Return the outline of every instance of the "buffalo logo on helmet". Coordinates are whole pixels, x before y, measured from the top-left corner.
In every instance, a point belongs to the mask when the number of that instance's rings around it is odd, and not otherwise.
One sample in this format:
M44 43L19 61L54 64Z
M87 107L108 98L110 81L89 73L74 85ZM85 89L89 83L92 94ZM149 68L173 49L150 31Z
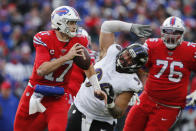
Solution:
M58 10L56 12L54 12L60 16L67 14L69 11L67 8L63 8Z

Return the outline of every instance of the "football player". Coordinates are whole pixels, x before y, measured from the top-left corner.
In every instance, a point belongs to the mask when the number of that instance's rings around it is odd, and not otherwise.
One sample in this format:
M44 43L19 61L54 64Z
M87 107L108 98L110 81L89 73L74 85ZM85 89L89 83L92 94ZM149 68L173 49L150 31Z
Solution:
M80 88L73 105L70 108L68 115L68 122L67 126L66 131L98 131L102 130L107 131L113 131L116 123L116 118L121 117L124 113L133 94L141 90L142 84L135 72L137 71L137 69L143 66L147 60L148 56L147 51L139 44L135 44L131 45L124 49L118 44L115 44L114 37L115 39L114 33L121 31L127 32L132 31L137 35L141 37L149 36L150 27L146 25L141 25L112 20L113 21L105 21L101 27L100 39L101 57L103 58L94 65L100 85L102 89L106 92L107 96L107 104L105 105L103 101L99 101L93 94L93 89L91 84L87 78Z
M69 96L69 104L70 106L73 102L75 97L81 86L81 85L84 81L86 76L85 75L84 71L75 64L73 62L73 67L71 68L73 68L71 73L69 82L66 88L66 93L70 94L69 95L68 98ZM92 63L95 64L95 61L97 57L97 52L90 49L91 41L91 39L89 35L85 29L81 28L80 27L77 31L78 36L79 35L83 35L87 37L88 39L88 43L87 47L91 60Z
M51 17L51 25L53 29L48 31L42 31L36 34L33 39L33 44L36 49L36 53L34 65L32 75L20 101L16 115L15 119L14 128L15 131L41 131L47 128L52 131L65 131L67 120L67 113L69 108L68 99L69 93L66 93L65 90L69 81L71 71L72 71L73 60L72 59L76 56L82 56L83 46L86 47L88 42L87 38L76 33L77 29L77 23L80 19L79 15L75 9L71 7L67 6L62 6L57 8L52 12ZM84 71L89 80L95 89L95 94L100 96L105 94L100 88L94 69L93 64L91 64L88 69Z
M175 16L171 16L166 19L163 23L161 27L161 38L149 38L145 43L145 47L147 48L149 57L148 61L146 65L149 69L148 77L145 85L144 90L140 96L140 104L132 107L127 117L124 128L124 131L158 131L168 131L177 119L181 111L185 106L186 102L187 88L189 80L190 72L196 70L196 43L189 42L182 39L185 33L185 27L183 21L179 18Z

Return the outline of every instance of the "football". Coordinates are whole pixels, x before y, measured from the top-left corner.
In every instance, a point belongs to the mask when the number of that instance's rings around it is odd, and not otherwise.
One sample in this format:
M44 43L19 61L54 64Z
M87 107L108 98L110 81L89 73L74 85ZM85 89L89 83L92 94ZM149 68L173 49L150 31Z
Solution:
M84 55L82 56L75 56L73 59L74 63L79 67L82 69L86 70L90 67L91 59L87 49L84 47L83 46L84 52L83 54L82 52L80 53Z

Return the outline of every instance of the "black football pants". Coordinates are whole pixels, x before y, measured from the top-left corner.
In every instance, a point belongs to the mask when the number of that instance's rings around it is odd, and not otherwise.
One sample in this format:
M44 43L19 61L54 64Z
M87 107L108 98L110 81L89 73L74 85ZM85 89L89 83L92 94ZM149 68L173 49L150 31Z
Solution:
M68 119L66 131L82 131L82 118L83 118L87 117L79 111L74 104L70 107L68 114ZM113 131L114 129L114 127L115 123L114 125L108 124L110 123L94 120L93 120L91 124L90 129L89 131Z

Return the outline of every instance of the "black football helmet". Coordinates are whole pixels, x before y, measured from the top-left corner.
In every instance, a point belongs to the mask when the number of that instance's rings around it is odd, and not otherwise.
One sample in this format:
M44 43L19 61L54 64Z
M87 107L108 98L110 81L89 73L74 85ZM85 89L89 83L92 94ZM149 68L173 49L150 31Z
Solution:
M146 49L141 45L137 43L133 43L135 44L132 44L125 48L121 51L119 53L117 56L116 61L116 70L120 73L133 73L137 72L137 70L143 66L147 62L148 58L148 54Z

